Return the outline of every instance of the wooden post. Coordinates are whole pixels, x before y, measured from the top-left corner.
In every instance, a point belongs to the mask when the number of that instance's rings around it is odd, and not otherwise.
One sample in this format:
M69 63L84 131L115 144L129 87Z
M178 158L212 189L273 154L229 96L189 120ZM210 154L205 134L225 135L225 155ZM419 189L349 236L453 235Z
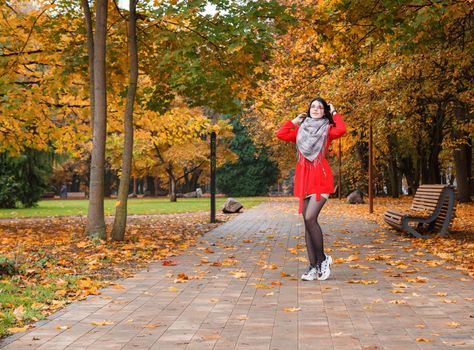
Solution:
M372 122L370 119L369 130L369 162L368 185L369 207L369 213L373 213L373 137L372 126Z
M342 143L341 138L339 138L338 153L338 198L340 201L341 197L341 177L342 173L341 169L342 163Z

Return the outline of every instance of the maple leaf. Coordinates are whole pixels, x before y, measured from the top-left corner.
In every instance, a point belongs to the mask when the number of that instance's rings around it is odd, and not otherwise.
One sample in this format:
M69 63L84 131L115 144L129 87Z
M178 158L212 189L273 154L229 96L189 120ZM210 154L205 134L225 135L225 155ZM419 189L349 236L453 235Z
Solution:
M104 321L99 321L91 322L92 325L97 326L104 326L113 325L114 323L113 321L103 320Z
M285 307L284 310L286 312L294 312L301 311L301 308L291 307Z
M243 270L236 270L234 271L230 271L229 273L233 275L236 278L243 278L247 277L247 272Z
M70 328L70 326L66 325L62 326L58 325L55 327L57 330L66 330Z
M415 339L417 340L415 341L420 342L430 342L434 341L430 338L426 338L420 337Z
M374 284L378 283L378 280L369 280L357 279L353 279L346 282L349 282L347 283L360 284L368 285L370 284Z
M160 325L158 324L146 324L148 325L144 325L143 328L152 329L160 327Z
M177 277L174 281L174 283L184 283L188 281L189 279L189 278L185 273L181 272L182 273L178 273Z
M270 285L260 284L255 284L255 288L260 289L270 289L274 287Z

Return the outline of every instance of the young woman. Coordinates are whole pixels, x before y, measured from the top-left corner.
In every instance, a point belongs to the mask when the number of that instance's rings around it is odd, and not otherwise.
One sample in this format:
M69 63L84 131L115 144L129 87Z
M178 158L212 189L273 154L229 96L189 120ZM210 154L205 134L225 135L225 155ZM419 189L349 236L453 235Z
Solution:
M322 230L318 222L318 216L330 193L334 193L334 181L331 169L325 157L331 141L340 137L345 134L346 128L341 116L336 111L331 104L327 104L325 100L319 97L311 101L307 112L298 115L295 119L286 121L276 133L277 137L282 140L296 143L298 158L294 181L294 195L300 198L299 213L303 214L305 226L305 240L310 264L302 276L302 280L324 280L329 277L332 258L324 253Z

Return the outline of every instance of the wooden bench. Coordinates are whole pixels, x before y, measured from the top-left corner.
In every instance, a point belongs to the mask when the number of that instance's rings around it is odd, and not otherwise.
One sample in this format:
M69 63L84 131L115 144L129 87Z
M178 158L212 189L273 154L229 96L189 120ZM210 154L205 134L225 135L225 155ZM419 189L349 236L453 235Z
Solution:
M426 238L430 235L423 235L422 232L438 232L441 236L445 236L448 232L449 226L455 214L455 191L453 187L448 185L421 185L416 192L410 210L406 212L401 212L393 210L389 210L384 213L384 221L391 226L420 238Z

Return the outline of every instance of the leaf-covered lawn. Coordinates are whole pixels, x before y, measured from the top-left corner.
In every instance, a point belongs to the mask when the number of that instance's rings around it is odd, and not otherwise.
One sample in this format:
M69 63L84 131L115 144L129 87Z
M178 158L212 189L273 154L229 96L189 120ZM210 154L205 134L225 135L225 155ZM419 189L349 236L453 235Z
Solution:
M131 276L137 268L146 266L149 261L167 259L185 249L204 233L220 224L210 224L208 215L199 213L143 217L129 220L125 242L106 243L99 241L92 241L84 237L84 222L78 218L60 218L17 221L13 222L0 222L0 337L28 329L28 324L43 318L72 301L82 299L91 294L97 294L98 289L109 284L117 278ZM217 218L221 223L234 216L218 214Z
M210 211L210 198L178 198L177 202L172 202L167 198L132 198L128 200L128 213L131 215L138 214L142 215L165 214L205 211ZM37 207L31 208L7 209L0 209L0 218L40 217L55 216L87 216L88 200L81 200L44 200L39 202ZM265 200L265 197L243 197L241 198L236 198L245 208L249 208L258 204ZM114 215L116 199L105 199L105 215ZM216 197L216 208L219 210L227 198L221 197Z

